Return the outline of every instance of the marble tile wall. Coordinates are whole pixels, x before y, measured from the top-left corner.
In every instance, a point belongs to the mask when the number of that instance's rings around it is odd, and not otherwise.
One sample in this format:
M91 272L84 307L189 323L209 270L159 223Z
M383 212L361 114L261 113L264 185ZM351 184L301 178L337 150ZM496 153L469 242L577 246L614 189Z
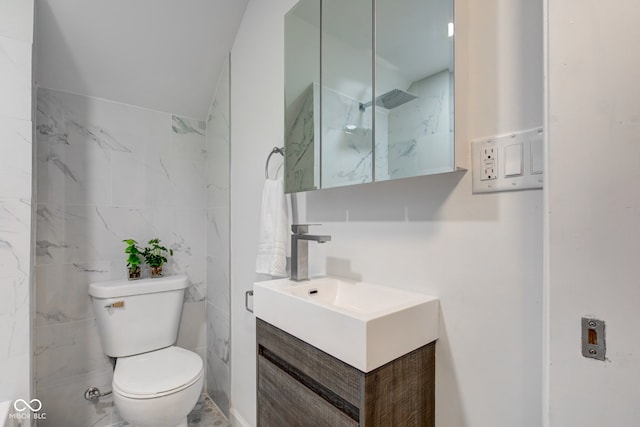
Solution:
M454 156L452 140L453 136L453 123L451 105L453 93L451 89L452 75L446 70L413 83L407 91L419 97L390 111L389 116L389 172L391 178L400 178L426 174L452 171L454 167Z
M0 3L0 307L0 400L31 399L31 336L30 317L32 300L31 296L32 258L31 244L32 238L32 114L31 110L32 88L32 68L33 0L8 0Z
M47 420L41 426L107 426L119 419L109 398L93 405L83 399L83 390L92 385L109 390L112 376L111 364L102 351L87 287L91 282L127 277L123 238L133 238L143 245L151 238L158 238L175 252L165 267L166 274L183 273L188 274L191 284L186 292L178 345L191 349L206 357L206 241L203 231L206 226L206 169L205 122L104 100L69 94L41 88L37 94L36 136L37 142L37 178L35 357L36 395L47 409Z
M229 64L227 63L221 75L207 121L206 147L207 151L207 261L207 301L206 305L207 317L207 391L220 409L229 417L230 377L230 273L229 267L230 247L229 186L230 148L230 124L229 117L230 83Z

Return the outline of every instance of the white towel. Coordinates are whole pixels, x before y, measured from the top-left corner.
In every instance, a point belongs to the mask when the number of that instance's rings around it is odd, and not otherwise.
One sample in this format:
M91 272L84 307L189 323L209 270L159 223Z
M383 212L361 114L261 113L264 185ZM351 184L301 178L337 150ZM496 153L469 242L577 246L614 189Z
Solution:
M287 277L286 260L289 244L289 222L287 201L284 192L284 184L282 178L266 180L263 190L258 250L256 264L256 272L262 274L281 277Z

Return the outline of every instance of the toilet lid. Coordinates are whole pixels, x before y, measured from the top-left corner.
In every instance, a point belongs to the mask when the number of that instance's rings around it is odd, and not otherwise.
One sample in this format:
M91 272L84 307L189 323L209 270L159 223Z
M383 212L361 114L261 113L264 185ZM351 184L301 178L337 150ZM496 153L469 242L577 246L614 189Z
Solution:
M123 396L134 398L145 398L156 397L176 392L191 385L203 375L203 362L198 354L179 347L172 346L160 350L133 356L118 358L113 378L113 389Z

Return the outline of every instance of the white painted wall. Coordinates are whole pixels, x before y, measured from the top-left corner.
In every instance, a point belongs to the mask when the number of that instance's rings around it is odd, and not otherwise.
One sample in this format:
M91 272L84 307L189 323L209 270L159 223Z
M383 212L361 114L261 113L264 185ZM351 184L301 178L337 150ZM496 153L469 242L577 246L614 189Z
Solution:
M636 426L640 424L640 343L638 339L640 288L638 281L640 274L640 189L640 84L640 51L632 45L640 38L640 7L635 0L625 0L609 3L604 8L594 3L571 0L563 2L547 1L548 18L547 51L548 68L547 105L549 160L548 210L547 214L549 242L547 296L549 301L548 334L549 416L546 421L548 426ZM603 362L582 358L580 350L580 318L586 314L606 321L607 361Z
M231 290L231 421L238 424L238 415L255 427L256 390L255 385L255 318L244 309L244 292L252 288L253 282L258 278L255 271L259 226L259 217L265 161L273 146L282 146L284 139L284 108L283 104L284 84L284 14L297 0L254 0L249 2L231 53Z
M32 300L31 294L32 224L32 68L33 16L34 1L30 0L5 0L0 3L0 307L0 401L11 400L18 398L29 399L31 395L31 331L30 316Z
M312 271L346 274L370 281L438 295L442 302L442 325L437 357L437 424L446 427L469 426L540 427L541 417L542 192L536 191L471 196L470 173L427 177L307 193L300 207L310 220L323 221L322 231L333 235L333 241L323 246L311 246ZM253 316L244 310L244 293L257 278L254 270L264 162L272 147L283 141L283 16L296 0L263 1L251 0L248 6L232 51L231 275L232 279L232 414L255 426L255 332ZM469 79L458 83L458 102L466 113L458 116L461 141L540 125L542 121L542 6L526 0L495 0L467 5L459 1L456 10L469 23L467 28L458 30L457 47L467 54L457 64L467 66Z

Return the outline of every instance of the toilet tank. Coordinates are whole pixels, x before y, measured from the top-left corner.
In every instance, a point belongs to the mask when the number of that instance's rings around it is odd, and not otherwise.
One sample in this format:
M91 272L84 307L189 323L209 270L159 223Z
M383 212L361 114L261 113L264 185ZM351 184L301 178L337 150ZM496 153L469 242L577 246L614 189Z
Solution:
M123 357L142 353L170 346L176 343L183 302L184 293L188 283L187 275L173 275L160 278L151 278L132 281L120 280L92 283L89 288L104 354L113 357Z

